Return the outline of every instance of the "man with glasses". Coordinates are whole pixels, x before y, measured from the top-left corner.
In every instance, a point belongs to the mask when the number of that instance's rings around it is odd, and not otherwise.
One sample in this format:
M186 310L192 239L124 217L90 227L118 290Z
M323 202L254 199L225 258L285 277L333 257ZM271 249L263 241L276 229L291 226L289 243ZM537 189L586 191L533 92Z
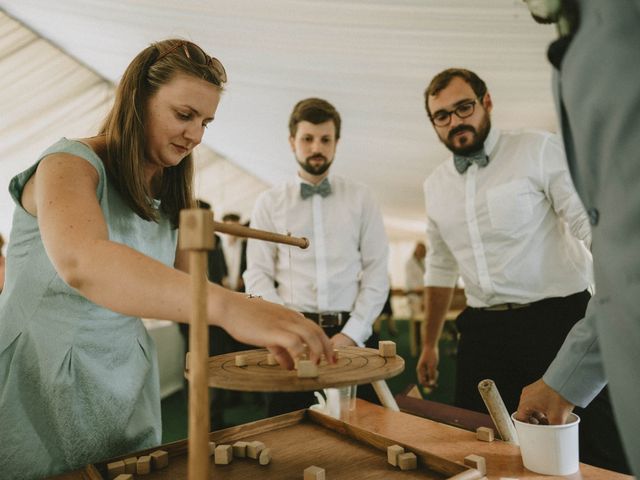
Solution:
M463 69L448 69L435 76L425 91L425 104L428 115L440 140L452 153L452 158L435 169L424 183L427 218L428 249L425 279L425 331L423 348L417 369L420 384L436 387L439 358L438 344L458 273L464 281L468 307L455 320L460 334L458 349L455 405L477 411L486 411L476 386L482 379L491 378L496 382L509 412L515 412L522 387L540 377L554 357L569 330L583 316L590 297L588 290L592 283L589 220L571 182L560 139L551 133L535 131L501 132L491 125L492 100L484 81L471 71ZM582 461L607 466L608 450L620 449L606 396L603 400L608 422L598 413L598 437L581 444ZM587 433L594 425L589 412L582 413L581 433Z

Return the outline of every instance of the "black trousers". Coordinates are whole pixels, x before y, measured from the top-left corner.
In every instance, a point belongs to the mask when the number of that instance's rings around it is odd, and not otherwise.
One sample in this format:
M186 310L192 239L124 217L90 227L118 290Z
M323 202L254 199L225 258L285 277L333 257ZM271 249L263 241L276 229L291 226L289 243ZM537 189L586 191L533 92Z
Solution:
M516 412L522 388L541 378L575 323L584 317L590 294L585 291L561 298L550 298L535 303L528 307L502 311L489 311L472 308L465 309L455 321L460 333L457 362L455 406L486 413L486 408L477 388L479 382L486 378L494 380L509 413ZM580 416L580 460L586 463L622 472L629 473L629 468L624 455L618 431L614 421L608 392L605 388L586 409L576 408L575 412Z
M269 417L307 408L318 402L312 392L286 392L282 393L273 393L267 394L267 415ZM364 384L357 387L357 397L379 405L380 402L371 384ZM378 349L379 335L374 332L370 338L365 343L366 347ZM332 327L323 329L329 338L340 332L343 327Z

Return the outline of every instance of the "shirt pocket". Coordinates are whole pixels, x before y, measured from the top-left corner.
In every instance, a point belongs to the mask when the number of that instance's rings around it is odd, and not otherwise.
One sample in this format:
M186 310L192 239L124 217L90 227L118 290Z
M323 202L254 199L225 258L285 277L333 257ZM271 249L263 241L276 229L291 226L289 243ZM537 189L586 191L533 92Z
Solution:
M491 225L496 230L512 236L518 236L518 234L531 218L533 209L530 193L531 193L528 181L523 179L509 182L487 190L487 199L488 209Z

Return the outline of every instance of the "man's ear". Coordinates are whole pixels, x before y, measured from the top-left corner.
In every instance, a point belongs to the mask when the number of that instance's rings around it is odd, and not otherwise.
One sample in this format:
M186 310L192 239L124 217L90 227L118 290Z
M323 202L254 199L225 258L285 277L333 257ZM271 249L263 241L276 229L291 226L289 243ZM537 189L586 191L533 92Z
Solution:
M290 136L289 139L290 146L292 151L295 152L295 138L292 136Z
M490 93L487 92L484 97L482 102L485 109L489 114L492 111L493 105Z

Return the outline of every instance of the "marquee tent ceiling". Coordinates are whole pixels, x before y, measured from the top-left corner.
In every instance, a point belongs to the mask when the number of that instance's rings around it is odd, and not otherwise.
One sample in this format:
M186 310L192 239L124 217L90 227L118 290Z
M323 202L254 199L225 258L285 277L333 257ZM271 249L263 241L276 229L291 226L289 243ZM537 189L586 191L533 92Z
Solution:
M131 0L0 0L0 232L8 234L13 205L6 192L9 178L32 163L45 147L62 136L83 136L95 131L111 100L113 88L133 55L155 40L177 36L195 41L225 64L230 80L213 125L208 129L198 159L197 188L200 196L214 203L217 214L235 209L248 217L255 196L264 189L295 174L295 163L287 143L287 120L294 103L310 95L326 98L337 107L343 118L343 131L333 170L372 186L382 207L391 238L417 238L424 230L423 180L446 156L446 151L438 141L424 113L422 93L430 78L445 67L462 66L475 70L487 81L494 100L493 124L501 128L556 128L550 89L550 69L545 58L546 45L554 38L553 28L535 25L521 0Z

